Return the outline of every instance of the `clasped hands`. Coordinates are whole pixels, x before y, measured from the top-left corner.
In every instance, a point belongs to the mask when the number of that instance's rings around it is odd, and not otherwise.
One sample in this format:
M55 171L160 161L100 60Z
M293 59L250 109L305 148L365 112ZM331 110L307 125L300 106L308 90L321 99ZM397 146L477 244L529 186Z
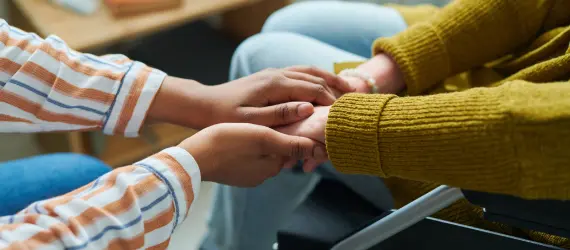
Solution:
M202 130L179 144L193 156L198 163L203 180L236 186L248 187L258 185L266 179L278 174L282 168L292 167L298 160L304 160L303 170L311 171L319 164L328 160L325 144L325 128L329 109L338 96L361 89L363 82L358 79L344 79L326 71L312 67L295 66L283 69L269 69L218 86L206 86L194 81L170 77L166 78L149 110L147 120L151 122L168 122Z

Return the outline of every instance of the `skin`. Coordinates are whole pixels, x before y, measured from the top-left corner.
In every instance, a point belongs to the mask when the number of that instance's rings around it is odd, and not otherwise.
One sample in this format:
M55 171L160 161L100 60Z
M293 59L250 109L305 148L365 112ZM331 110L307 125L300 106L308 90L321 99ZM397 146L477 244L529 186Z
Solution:
M379 54L357 68L368 74L376 80L377 86L381 93L388 93L395 94L405 90L405 85L402 74L394 60L387 55L383 54ZM308 118L289 125L279 127L275 129L286 134L310 138L319 142L325 145L325 129L330 109L330 106L322 106L314 108L314 113ZM370 87L361 79L352 77L348 77L344 79L358 92L363 93L371 93ZM304 171L309 172L313 171L323 161L315 159L307 159L303 167Z
M195 81L171 77L166 77L147 114L147 123L166 122L203 130L182 142L179 146L187 150L195 159L199 166L203 180L244 187L255 186L278 173L281 168L291 166L298 160L307 160L323 162L327 159L324 143L303 137L284 134L269 128L295 123L313 115L315 105L331 105L336 99L335 94L355 91L348 82L328 72L312 67L297 66L283 69L270 69L217 86L206 86Z
M260 184L265 180L278 174L283 167L291 165L297 161L310 159L322 162L327 160L326 150L323 144L305 137L287 135L264 126L242 123L225 123L208 127L182 142L179 146L185 149L195 158L200 168L203 180L241 187L252 187Z
M353 90L346 81L326 71L310 67L294 67L283 69L268 69L249 76L220 85L212 86L203 85L195 81L171 77L165 79L150 108L147 118L150 122L167 122L193 128L200 129L219 123L228 122L249 123L267 126L278 126L299 121L311 115L313 111L312 104L321 105L330 105L337 99L332 92L340 92L345 93Z

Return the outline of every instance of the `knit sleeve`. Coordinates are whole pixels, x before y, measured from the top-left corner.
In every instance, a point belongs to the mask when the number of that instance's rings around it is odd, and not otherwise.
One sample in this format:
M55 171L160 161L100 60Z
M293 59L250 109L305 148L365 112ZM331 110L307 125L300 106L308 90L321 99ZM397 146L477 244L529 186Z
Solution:
M345 95L333 105L329 115L326 130L326 141L328 153L333 164L339 171L351 174L366 174L444 184L472 190L515 195L527 198L570 199L570 171L566 170L570 162L570 83L534 84L522 81L514 81L495 88L477 88L462 92L416 97L398 97L390 95L373 95L351 94Z
M373 43L373 54L384 52L390 54L395 60L404 74L404 78L410 95L417 95L423 93L445 78L483 64L507 54L534 37L539 30L554 0L458 0L453 2L439 11L433 11L433 18L413 25L405 31L391 38L380 38ZM400 8L404 16L411 14Z

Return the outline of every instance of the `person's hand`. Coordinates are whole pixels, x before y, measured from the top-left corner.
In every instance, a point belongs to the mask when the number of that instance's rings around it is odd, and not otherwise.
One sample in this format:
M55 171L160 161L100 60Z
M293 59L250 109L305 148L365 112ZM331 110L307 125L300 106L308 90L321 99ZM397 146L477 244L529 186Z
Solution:
M306 137L321 142L319 143L325 144L325 129L330 109L330 106L322 106L316 107L314 113L308 118L304 120L288 125L276 128L277 131L290 135ZM318 165L323 162L321 159L307 159L303 167L304 171L309 172L313 171Z
M358 66L357 70L364 72L374 78L377 86L380 93L395 94L399 93L405 89L405 83L401 71L395 61L389 56L385 54L378 54L366 62ZM371 89L364 80L354 77L342 77L359 93L370 93Z
M349 92L353 90L346 81L335 75L326 71L312 67L297 66L284 69L270 69L217 86L206 86L192 81L170 77L167 77L157 95L149 113L150 120L168 122L194 128L203 128L217 123L228 122L250 123L268 126L276 126L288 124L304 119L313 113L313 104L320 105L331 105L336 99L333 92Z
M298 160L311 159L322 162L327 161L325 146L316 141L303 137L287 135L263 126L241 123L225 123L209 127L178 144L194 157L198 164L204 181L210 181L234 186L249 187L261 184L264 180L277 175L283 167L292 167Z

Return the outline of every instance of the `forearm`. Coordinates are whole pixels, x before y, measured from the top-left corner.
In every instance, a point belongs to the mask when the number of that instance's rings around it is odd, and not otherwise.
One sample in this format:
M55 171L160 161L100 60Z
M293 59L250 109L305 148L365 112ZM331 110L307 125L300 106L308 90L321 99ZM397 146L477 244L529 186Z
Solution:
M24 32L8 25L5 21L0 19L0 55L0 132L35 132L103 129L106 134L123 134L132 136L137 135L150 105L166 74L158 70L150 68L139 62L134 62L121 55L98 57L73 51L62 41L54 36L43 39L34 34Z
M172 232L182 222L189 212L192 203L199 193L200 172L196 163L190 154L181 148L171 148L130 166L119 168L99 178L93 182L79 189L65 195L42 201L37 201L16 215L0 217L0 247L11 249L34 249L48 247L60 249L76 249L87 248L105 249L120 248L131 249L148 248L154 246L167 246Z
M387 95L348 95L337 101L331 110L326 128L328 153L335 167L344 173L370 174L385 177L393 176L413 180L445 184L473 190L510 194L530 198L568 199L568 192L564 187L570 185L570 173L559 170L570 163L567 152L570 147L570 133L567 128L570 123L570 86L566 83L557 83L537 85L523 82L513 82L501 87L473 89L465 92L419 97L398 97Z
M417 95L423 93L437 83L445 78L498 58L511 52L519 46L524 44L538 32L545 17L553 1L549 0L515 1L509 0L461 0L453 2L441 10L432 18L427 21L418 23L394 37L377 39L373 47L374 54L387 53L393 57L402 71L410 95Z
M153 103L148 112L147 122L164 122L179 125L196 129L201 129L211 125L215 115L213 111L212 101L215 97L210 96L211 86L204 85L196 81L178 78L168 76L164 81L161 88L158 92Z

